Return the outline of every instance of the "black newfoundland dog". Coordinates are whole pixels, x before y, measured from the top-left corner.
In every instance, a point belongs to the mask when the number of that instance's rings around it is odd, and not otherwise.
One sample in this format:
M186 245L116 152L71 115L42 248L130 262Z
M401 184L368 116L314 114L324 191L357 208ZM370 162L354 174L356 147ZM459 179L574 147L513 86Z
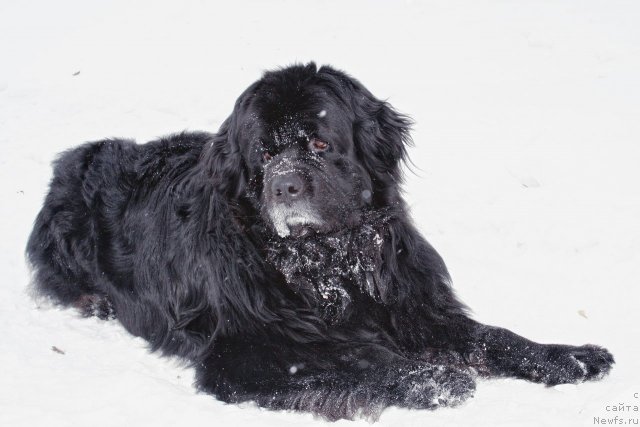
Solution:
M456 404L473 395L476 377L514 377L551 385L602 378L613 364L613 356L602 347L537 344L505 329L484 325L470 318L452 290L447 270L440 256L413 226L401 195L401 164L409 141L409 120L345 73L310 63L268 72L241 95L217 134L186 132L141 145L129 140L111 139L90 143L63 153L56 162L49 191L30 238L26 254L35 271L35 289L62 305L78 307L84 314L118 319L129 332L147 340L153 350L187 359L197 371L197 387L225 402L255 401L261 407L313 412L331 420L360 416L374 418L386 407L431 408Z

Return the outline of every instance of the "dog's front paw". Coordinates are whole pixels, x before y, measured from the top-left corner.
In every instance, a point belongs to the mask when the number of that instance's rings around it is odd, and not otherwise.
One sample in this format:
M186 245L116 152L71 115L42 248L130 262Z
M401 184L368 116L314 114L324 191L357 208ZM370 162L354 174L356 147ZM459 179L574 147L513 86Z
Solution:
M448 367L439 367L434 376L437 386L437 393L436 397L439 406L456 406L474 395L476 385L474 375L467 371Z
M568 383L577 383L589 380L597 380L602 378L608 373L615 362L611 353L604 348L593 345L584 345L579 347L559 345L552 345L547 347L547 362L545 367L539 370L540 376L536 379L548 385L554 385Z
M474 376L470 372L443 365L434 365L414 369L402 377L398 391L405 406L419 408L434 408L442 406L455 406L472 397L476 387Z

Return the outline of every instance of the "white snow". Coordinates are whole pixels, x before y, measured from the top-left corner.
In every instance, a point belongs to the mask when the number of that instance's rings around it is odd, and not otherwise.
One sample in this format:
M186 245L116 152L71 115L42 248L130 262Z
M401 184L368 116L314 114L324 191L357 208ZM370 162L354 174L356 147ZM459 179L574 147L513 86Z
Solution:
M490 0L303 2L288 0L265 2L90 2L62 0L29 2L5 1L0 4L0 219L2 285L0 289L0 426L103 426L246 425L295 426L323 424L309 415L267 412L250 405L226 405L193 391L191 370L146 351L144 342L128 335L117 323L80 318L73 312L38 305L26 293L29 275L22 256L25 242L46 190L54 154L85 141L111 136L133 137L140 141L184 129L216 130L229 113L237 96L266 69L311 59L345 69L375 93L415 119L412 173L407 175L406 194L417 224L446 260L459 296L475 310L475 318L544 342L595 343L609 347L618 361L610 376L597 383L549 388L516 380L480 381L474 398L458 407L431 412L390 409L383 413L378 425L490 426L505 425L592 425L594 417L640 417L639 413L606 411L607 405L638 405L640 344L638 339L640 283L640 3L620 0L600 1L510 2ZM368 425L362 421L337 425Z

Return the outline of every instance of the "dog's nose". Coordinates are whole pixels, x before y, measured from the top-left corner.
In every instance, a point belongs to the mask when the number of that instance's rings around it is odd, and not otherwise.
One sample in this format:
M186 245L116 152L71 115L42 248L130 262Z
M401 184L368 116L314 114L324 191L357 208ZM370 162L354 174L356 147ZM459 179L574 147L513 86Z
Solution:
M301 197L305 191L304 179L297 173L287 173L289 174L279 175L273 179L271 187L272 195L276 197L277 200L282 201L289 201Z

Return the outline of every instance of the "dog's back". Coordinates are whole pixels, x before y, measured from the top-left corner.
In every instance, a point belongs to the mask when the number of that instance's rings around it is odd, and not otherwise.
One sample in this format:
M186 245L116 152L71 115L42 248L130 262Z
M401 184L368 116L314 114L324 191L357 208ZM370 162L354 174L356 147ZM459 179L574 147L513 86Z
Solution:
M62 153L54 163L53 179L42 209L37 217L27 247L28 259L34 269L34 283L37 293L50 297L56 302L66 306L74 305L86 314L109 318L113 311L100 287L100 253L115 251L110 233L117 233L124 213L134 198L148 199L153 192L165 192L166 186L159 185L160 181L170 179L167 174L175 171L176 158L183 163L183 170L196 162L202 146L210 135L204 133L192 134L182 133L142 145L130 140L110 139L89 143Z
M49 191L42 209L37 217L27 247L28 258L34 269L36 290L64 305L80 305L87 296L96 294L92 275L95 269L96 235L100 231L95 228L94 215L101 201L99 195L104 188L122 181L123 169L128 167L137 156L138 148L132 141L120 140L104 140L86 144L61 154L54 163L54 171Z

